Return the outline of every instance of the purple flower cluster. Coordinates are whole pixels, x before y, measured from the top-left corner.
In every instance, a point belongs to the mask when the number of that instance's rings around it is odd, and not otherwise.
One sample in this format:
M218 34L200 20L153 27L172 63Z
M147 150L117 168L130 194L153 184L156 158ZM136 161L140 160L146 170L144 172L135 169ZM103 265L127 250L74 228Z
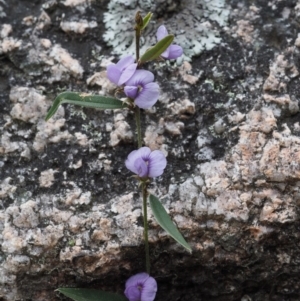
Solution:
M124 292L127 298L131 301L153 301L156 295L157 289L157 285L156 280L152 277L151 277L146 273L139 273L129 278L126 283L125 287L126 287Z
M107 78L118 86L122 86L125 94L129 98L140 108L147 109L153 106L157 101L159 94L159 88L158 84L154 82L154 76L150 71L137 69L137 64L132 56L126 56L120 60L117 64L112 64L107 67ZM140 181L143 181L153 177L157 177L162 175L167 164L166 156L161 151L157 150L151 151L150 147L142 147L137 150L132 151L128 156L125 164L127 168L138 176ZM155 279L146 273L139 273L129 278L126 283L125 294L129 301L154 301L157 290L157 284ZM175 59L182 55L183 51L180 46L172 44L160 55L166 59ZM169 34L164 26L159 26L157 33L157 38L159 41Z
M136 70L138 65L134 62L134 58L130 55L123 58L116 64L109 65L107 68L107 76L109 80L119 86L125 85L124 90L126 96L133 100L135 104L140 108L145 109L149 109L157 102L159 94L159 88L158 84L154 82L154 75L150 71L144 70Z
M128 98L132 99L137 107L144 109L148 109L152 107L157 101L159 96L159 85L154 82L154 75L150 71L142 70L143 69L137 70L137 64L134 59L131 55L124 57L116 64L112 64L107 67L107 76L110 81L119 86L124 86L124 92ZM163 52L161 56L166 59L175 59L182 55L183 51L181 47L177 45L172 44ZM157 36L158 41L164 38L168 33L164 25L158 27Z

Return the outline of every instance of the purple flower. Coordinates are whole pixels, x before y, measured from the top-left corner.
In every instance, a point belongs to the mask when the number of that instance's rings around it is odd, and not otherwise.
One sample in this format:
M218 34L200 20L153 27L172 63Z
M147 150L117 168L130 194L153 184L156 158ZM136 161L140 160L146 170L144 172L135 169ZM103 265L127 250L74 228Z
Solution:
M157 177L162 175L167 163L166 159L164 155L161 151L157 150L151 151L149 147L143 147L139 149L131 152L128 156L125 164L128 169L142 178L149 177Z
M116 64L112 64L107 67L107 76L109 80L119 86L123 85L124 83L130 79L136 70L137 66L138 65L134 61L134 58L130 55L123 58Z
M157 289L157 285L156 280L152 277L151 277L146 273L139 273L129 278L126 283L125 296L131 301L153 301L156 295Z
M126 82L124 90L125 93L129 98L134 99L134 103L140 108L147 109L151 107L155 104L158 99L159 95L159 88L158 84L153 82L154 76L150 71L142 70L136 70L132 77Z
M179 57L183 54L183 50L181 46L172 44L160 55L164 58L167 59L175 59ZM169 34L165 26L163 25L162 25L158 28L157 33L157 40L159 41Z

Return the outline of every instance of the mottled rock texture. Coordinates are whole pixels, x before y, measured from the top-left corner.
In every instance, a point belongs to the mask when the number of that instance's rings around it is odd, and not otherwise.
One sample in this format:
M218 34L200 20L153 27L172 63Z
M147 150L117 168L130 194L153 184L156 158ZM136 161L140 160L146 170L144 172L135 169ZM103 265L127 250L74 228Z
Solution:
M117 0L111 1L89 0L0 0L0 297L1 301L23 300L41 301L66 300L53 290L62 286L89 287L122 293L126 279L133 274L144 270L144 259L141 197L136 184L124 165L127 154L136 147L134 115L126 110L98 111L71 106L61 107L55 116L46 123L44 117L54 98L59 92L67 90L113 95L115 87L105 78L105 67L116 60L122 51L130 51L132 43L129 25L136 9L154 11L154 18L149 28L149 37L142 42L154 42L155 26L165 23L185 50L184 59L179 62L148 64L161 88L161 99L154 108L145 112L143 119L144 143L152 149L160 149L166 154L168 162L165 174L153 182L151 189L161 200L193 249L193 255L188 254L161 230L149 212L152 273L159 285L157 300L292 301L300 300L300 227L299 216L300 194L300 123L299 119L300 69L300 1L294 0L229 0L149 1Z

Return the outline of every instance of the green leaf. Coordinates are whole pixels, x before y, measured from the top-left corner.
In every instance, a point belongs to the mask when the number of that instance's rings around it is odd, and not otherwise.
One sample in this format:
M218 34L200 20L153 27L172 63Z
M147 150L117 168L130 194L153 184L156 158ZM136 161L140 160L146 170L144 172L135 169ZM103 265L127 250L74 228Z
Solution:
M141 30L144 30L148 24L152 17L153 13L149 12L143 19L143 27L142 25Z
M64 295L76 301L128 301L126 297L116 294L92 289L74 288L60 288L56 290L58 291Z
M56 112L61 104L66 103L78 105L85 107L101 109L118 109L126 107L126 104L118 99L97 95L88 94L79 92L63 92L56 97L53 104L49 110L45 119L46 121L50 119Z
M174 239L191 253L192 253L192 250L188 243L185 240L172 221L170 217L161 203L158 198L151 194L150 195L149 199L150 201L150 206L152 210L154 216L160 226Z
M168 35L162 39L155 45L147 50L141 57L139 61L139 64L156 59L157 58L172 44L174 37L174 35Z

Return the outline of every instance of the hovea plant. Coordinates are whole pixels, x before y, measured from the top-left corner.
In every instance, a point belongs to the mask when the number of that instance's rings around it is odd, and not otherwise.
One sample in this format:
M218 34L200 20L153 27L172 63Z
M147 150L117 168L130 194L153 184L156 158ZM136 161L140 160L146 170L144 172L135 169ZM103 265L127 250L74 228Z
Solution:
M139 48L141 34L151 19L152 14L150 12L143 18L138 11L135 17L136 49L136 58L129 56L121 58L118 63L107 66L107 76L109 80L118 86L118 92L122 92L126 96L126 100L121 100L117 98L74 92L64 92L58 95L55 100L46 117L48 121L55 113L60 105L64 103L76 104L84 107L88 107L100 109L121 109L134 111L135 115L137 131L137 149L132 151L128 156L125 162L126 167L136 175L134 176L139 183L142 191L143 208L145 254L145 273L140 273L129 278L126 283L125 296L131 301L153 301L155 297L157 289L157 284L154 278L150 276L150 262L148 236L147 205L148 200L153 214L159 224L169 235L190 252L191 248L180 233L170 218L165 209L157 197L148 193L148 187L152 178L157 177L162 175L167 164L167 161L163 153L159 150L152 150L146 146L142 146L141 117L140 119L141 109L149 109L156 103L159 97L159 86L154 80L154 76L150 71L142 69L144 63L162 58L167 59L175 59L183 54L180 46L172 44L174 36L169 34L163 25L158 28L157 35L158 42L144 53L140 57ZM76 301L118 301L127 300L124 296L117 295L112 293L95 290L71 288L59 288L58 291Z

